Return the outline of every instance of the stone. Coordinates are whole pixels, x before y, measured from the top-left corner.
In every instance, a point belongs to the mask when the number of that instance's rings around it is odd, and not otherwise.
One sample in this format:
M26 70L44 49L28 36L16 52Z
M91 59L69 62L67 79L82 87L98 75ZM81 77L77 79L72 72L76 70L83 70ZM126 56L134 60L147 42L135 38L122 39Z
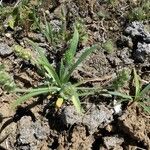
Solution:
M50 132L49 129L48 123L43 125L39 120L38 120L34 122L32 121L30 117L26 116L24 116L24 118L23 116L19 122L17 134L17 138L18 136L16 143L17 150L23 149L22 150L30 149L35 150L40 149L41 145L43 144L45 140L47 140L49 133Z
M118 56L120 57L124 64L128 65L133 64L133 60L131 58L131 53L130 55L131 51L130 53L131 50L127 47L124 48L120 51L118 51Z
M124 142L123 138L122 138L115 136L105 136L107 137L103 137L103 141L105 146L107 149L108 150L112 149L115 150L113 149L117 150L121 150L122 148L122 150L124 149L119 146Z
M143 41L147 43L150 43L150 33L149 32L144 30L144 26L142 22L135 21L133 22L125 29L125 33L129 35L130 36L135 39L135 38L139 40Z
M145 61L146 57L147 54L149 57L150 53L150 44L144 43L142 43L138 42L137 47L137 48L134 53L134 59L138 62L144 63L143 62Z
M12 50L8 45L4 43L0 43L0 56L5 57L9 56L12 52Z
M130 47L132 50L132 57L136 63L144 63L150 55L150 32L146 31L145 28L144 24L143 23L138 21L133 21L135 22L130 23L126 29L125 28L125 33L127 36L127 38L131 38L132 44L131 42L131 47Z
M42 34L32 33L34 32L28 32L28 38L34 41L39 42L43 42L44 44L45 39Z
M144 43L150 43L150 33L146 33L145 35L147 35L142 39L146 42Z
M144 26L141 22L135 21L133 22L125 29L125 33L131 36L132 37L144 37L144 33L145 35L144 30Z
M82 123L88 127L89 129L90 134L92 134L96 131L99 126L99 128L103 128L105 127L110 123L113 121L113 111L107 108L106 106L102 105L94 105L93 103L93 105L89 107L89 112L82 115L77 113L74 107L75 106L66 106L63 110L61 116L61 120L67 125L71 125L75 124Z

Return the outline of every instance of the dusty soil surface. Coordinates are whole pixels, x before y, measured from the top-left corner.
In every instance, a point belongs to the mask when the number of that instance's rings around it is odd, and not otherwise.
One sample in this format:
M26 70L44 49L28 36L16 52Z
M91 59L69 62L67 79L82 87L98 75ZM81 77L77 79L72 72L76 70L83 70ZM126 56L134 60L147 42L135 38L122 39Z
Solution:
M105 88L110 86L120 70L124 69L131 69L135 67L144 84L148 84L150 80L150 14L146 14L148 18L140 19L136 18L130 19L129 15L134 8L138 8L142 5L140 0L55 0L44 0L37 10L37 16L44 20L42 10L47 13L48 18L54 30L58 31L63 23L62 18L62 10L64 11L66 24L66 39L58 38L59 44L54 45L50 44L39 30L31 29L31 25L27 21L20 25L19 23L12 29L6 25L7 19L5 15L0 17L0 63L4 65L6 70L12 77L18 86L26 88L35 87L41 84L42 78L36 71L36 67L29 62L18 57L14 52L12 47L15 43L26 47L26 39L30 39L38 43L45 49L50 62L57 64L57 62L68 45L68 40L73 30L73 25L77 19L83 22L80 33L82 35L76 58L82 53L81 49L97 43L101 46L89 56L77 69L73 74L73 80L79 80L89 78L99 79L99 81L91 82L89 86L101 86ZM26 102L16 110L12 109L12 104L19 95L12 93L8 93L0 87L0 149L9 150L99 150L150 150L150 115L144 111L137 103L129 104L127 102L123 103L120 111L116 113L113 103L114 97L96 94L88 97L84 97L81 101L86 112L82 115L78 114L73 106L69 103L64 104L60 109L57 109L51 104L55 98L51 98L44 96L33 98ZM15 7L18 1L9 1L3 0L3 5L7 10L9 6ZM124 90L129 92L130 84L127 84ZM32 6L36 1L32 1ZM111 44L106 44L110 40Z

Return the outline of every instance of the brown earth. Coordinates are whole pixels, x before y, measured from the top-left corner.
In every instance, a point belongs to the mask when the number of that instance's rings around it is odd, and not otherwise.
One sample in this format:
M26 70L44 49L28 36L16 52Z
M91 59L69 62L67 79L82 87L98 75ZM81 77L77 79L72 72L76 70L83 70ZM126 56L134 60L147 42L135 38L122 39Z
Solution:
M146 150L150 150L150 116L146 113L136 104L129 105L125 104L122 109L122 114L115 115L112 107L112 103L109 98L97 95L91 97L87 97L81 101L88 111L85 115L80 118L69 104L64 105L59 111L50 105L53 100L43 96L38 98L34 98L22 105L17 111L12 109L12 102L19 96L15 94L8 94L0 87L0 149L15 150L51 150L55 149L62 150L120 150L136 150L141 149ZM111 38L115 46L114 45L112 52L108 53L103 47L101 47L90 55L82 65L74 72L73 76L75 79L94 78L101 78L100 82L96 82L96 85L103 86L111 84L112 80L121 69L126 68L131 68L136 67L144 83L149 83L150 79L150 55L146 56L145 63L135 63L132 53L134 47L137 43L130 36L125 36L130 39L126 41L120 46L120 40L123 41L124 31L129 23L127 16L131 9L137 5L138 5L138 1L129 0L119 0L113 5L100 0L71 0L67 1L57 0L54 4L52 0L45 0L41 6L44 10L50 9L50 16L52 23L61 22L61 8L65 9L67 16L67 22L68 32L72 32L72 25L76 19L80 18L84 22L88 39L86 42L80 42L79 49L89 46L95 43L104 43ZM12 76L19 87L25 87L27 88L38 85L42 82L42 78L36 73L36 69L29 62L25 62L19 58L11 51L8 50L13 44L17 43L26 45L25 40L27 38L37 41L45 48L55 63L57 62L56 58L61 50L67 47L63 40L57 47L59 52L51 52L49 49L55 50L53 46L49 46L44 37L39 33L31 33L34 31L29 31L29 33L25 34L23 29L18 35L17 31L9 31L5 30L0 35L0 44L4 43L7 45L3 56L0 50L0 63L4 64L7 70ZM142 21L144 26L149 26L149 21ZM99 123L94 126L93 122ZM79 51L76 57L82 52ZM5 33L10 33L10 37ZM92 132L89 130L93 127ZM64 114L66 119L64 122Z

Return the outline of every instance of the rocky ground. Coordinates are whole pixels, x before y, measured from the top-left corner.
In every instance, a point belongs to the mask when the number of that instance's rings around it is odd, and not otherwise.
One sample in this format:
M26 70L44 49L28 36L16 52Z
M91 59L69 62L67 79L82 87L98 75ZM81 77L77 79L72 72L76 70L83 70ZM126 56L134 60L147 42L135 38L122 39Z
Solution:
M34 24L35 22L31 21L24 16L12 26L12 20L7 19L13 14L8 14L9 9L17 6L19 1L9 1L3 0L0 10L0 63L5 65L6 70L13 78L16 84L26 88L35 87L41 83L42 77L36 72L36 68L28 61L22 59L13 51L13 45L18 44L26 48L26 39L30 39L38 43L45 49L51 62L57 65L57 62L68 45L68 40L71 36L73 31L73 24L78 21L80 32L80 38L79 50L76 57L81 53L81 49L98 43L101 46L89 56L82 65L77 68L73 75L74 80L80 80L86 78L100 79L100 83L96 81L89 84L92 86L100 86L105 88L110 86L120 70L128 69L130 78L132 75L131 70L135 68L140 76L143 85L149 84L150 78L150 2L138 0L90 0L44 0L39 6L35 5L37 1L30 0L30 6L19 11L26 15L30 8L36 7L36 14L43 22L43 10L46 14L47 19L51 24L55 32L59 31L64 24L65 37L54 36L55 44L47 42L45 37ZM0 149L13 150L104 150L150 150L150 115L146 112L136 103L125 102L118 106L120 111L114 107L113 103L116 97L94 94L96 95L84 97L81 101L86 111L83 115L78 114L73 106L68 103L64 104L60 109L56 109L51 103L52 100L45 96L41 96L30 100L25 103L16 110L12 109L11 105L19 95L7 92L2 88L0 88ZM130 83L126 84L123 90L134 94L130 90Z

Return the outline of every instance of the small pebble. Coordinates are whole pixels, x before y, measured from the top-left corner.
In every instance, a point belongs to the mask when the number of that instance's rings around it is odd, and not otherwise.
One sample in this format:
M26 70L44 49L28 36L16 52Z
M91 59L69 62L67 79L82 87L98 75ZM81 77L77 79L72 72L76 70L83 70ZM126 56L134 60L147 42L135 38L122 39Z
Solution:
M8 38L12 38L12 34L11 33L7 33L4 35Z
M8 45L4 43L0 43L0 56L5 57L9 56L12 52L12 50Z

